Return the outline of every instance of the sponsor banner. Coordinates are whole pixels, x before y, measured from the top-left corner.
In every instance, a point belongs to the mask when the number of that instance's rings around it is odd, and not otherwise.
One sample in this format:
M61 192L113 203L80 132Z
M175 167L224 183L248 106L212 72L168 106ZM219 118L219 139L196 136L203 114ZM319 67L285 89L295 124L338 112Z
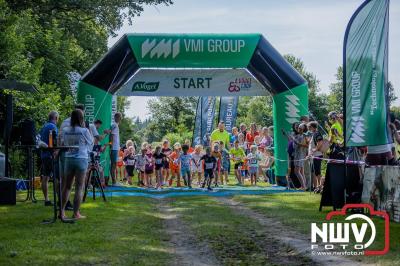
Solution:
M237 116L237 112L238 102L239 98L236 96L234 97L222 97L220 98L219 117L219 121L223 121L225 123L225 127L228 132L231 133L232 129L235 125L236 118Z
M237 68L246 67L249 62L260 39L261 34L128 34L128 40L140 67L154 67L175 68L179 67L200 68L222 68L226 67Z
M264 96L269 95L268 91L249 73L247 69L158 69L141 69L126 83L125 83L117 93L124 96L165 96L178 95L183 97L192 96Z
M196 112L195 125L193 137L193 145L199 145L208 146L208 137L214 129L214 121L215 107L216 97L199 97Z
M351 19L346 30L344 49L344 81L346 117L346 142L347 146L369 146L386 144L392 142L390 133L387 126L388 116L387 82L388 46L388 38L389 0L372 0L365 2L356 12Z

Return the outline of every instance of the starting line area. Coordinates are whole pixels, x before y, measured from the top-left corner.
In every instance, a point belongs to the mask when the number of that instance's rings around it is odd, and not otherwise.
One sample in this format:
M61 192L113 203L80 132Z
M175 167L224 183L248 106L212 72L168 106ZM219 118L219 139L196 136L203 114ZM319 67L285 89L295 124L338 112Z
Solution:
M212 192L202 188L194 188L190 189L185 187L183 188L164 188L160 190L154 189L135 187L109 187L104 190L107 198L129 196L146 197L159 199L166 198L175 197L202 196L206 196L223 197L239 195L253 195L272 194L294 192L304 192L298 190L288 189L285 187L278 186L264 187L256 187L234 186L220 186L220 187L213 188ZM96 197L101 197L101 195L97 189L96 192ZM92 197L92 192L88 192L88 197Z

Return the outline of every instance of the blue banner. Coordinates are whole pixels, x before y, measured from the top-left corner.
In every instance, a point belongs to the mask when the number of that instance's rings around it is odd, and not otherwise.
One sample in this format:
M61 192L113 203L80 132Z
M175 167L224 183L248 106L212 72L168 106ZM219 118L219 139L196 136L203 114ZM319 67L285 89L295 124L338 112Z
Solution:
M193 145L199 145L208 146L208 140L207 136L210 135L214 128L214 123L215 107L216 97L199 97L197 105L195 121L195 125L193 137Z
M237 114L238 101L239 97L222 97L220 98L219 117L219 121L223 121L225 124L225 128L230 134L232 130L232 129L235 125Z

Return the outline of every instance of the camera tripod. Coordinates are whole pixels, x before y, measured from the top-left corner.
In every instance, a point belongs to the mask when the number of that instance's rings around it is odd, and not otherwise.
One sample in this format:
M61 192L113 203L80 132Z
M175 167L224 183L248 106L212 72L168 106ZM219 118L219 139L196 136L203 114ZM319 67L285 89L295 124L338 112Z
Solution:
M105 202L106 200L105 194L100 180L99 168L98 167L98 162L91 162L90 165L88 174L85 185L85 190L82 202L85 202L88 190L89 184L93 185L92 186L92 188L93 200L97 199L96 198L96 186L100 188L101 192L101 196Z

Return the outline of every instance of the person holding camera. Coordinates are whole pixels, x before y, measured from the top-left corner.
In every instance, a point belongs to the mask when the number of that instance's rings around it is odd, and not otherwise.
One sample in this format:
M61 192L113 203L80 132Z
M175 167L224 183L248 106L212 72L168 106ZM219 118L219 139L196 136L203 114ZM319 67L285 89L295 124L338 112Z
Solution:
M75 178L75 192L73 208L73 218L78 219L86 218L81 215L79 208L82 200L86 173L88 166L88 154L92 151L93 141L93 137L89 131L85 126L83 110L77 109L71 113L71 122L69 127L64 128L61 140L61 144L67 146L76 146L77 148L68 149L65 153L65 161L63 178L62 183L62 201L61 216L64 217L66 204L69 198L74 178Z

